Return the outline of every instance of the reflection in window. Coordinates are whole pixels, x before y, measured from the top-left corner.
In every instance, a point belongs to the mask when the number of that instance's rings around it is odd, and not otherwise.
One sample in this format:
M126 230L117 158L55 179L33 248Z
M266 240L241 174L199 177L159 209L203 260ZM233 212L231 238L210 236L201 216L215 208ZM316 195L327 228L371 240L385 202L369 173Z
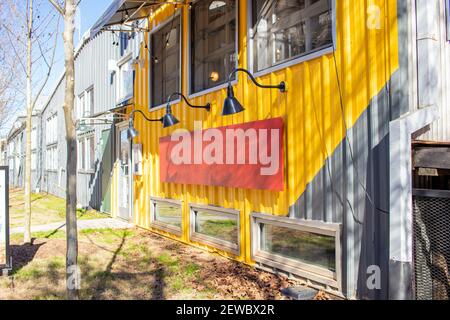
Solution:
M195 210L194 213L195 224L195 228L194 232L203 235L225 241L234 244L238 244L238 216L218 212L203 210Z
M269 1L257 0L252 0L252 19L253 35L251 36L253 51L253 62L255 71L259 71L292 59L333 45L332 32L332 24L331 1L327 0L273 0Z
M134 70L132 64L132 60L130 59L119 66L118 83L118 103L122 103L129 99L133 98L134 92Z
M333 272L336 270L335 251L335 238L330 236L323 235L282 227L266 224L260 224L261 231L260 244L261 250L270 253L299 261L305 263L325 268Z
M182 226L182 213L181 206L170 202L158 201L153 201L154 209L154 222L161 223L165 225L173 226L180 230Z
M219 1L214 1L200 0L193 5L191 11L191 80L191 93L199 92L227 82L228 74L236 67L236 1L227 0Z
M151 81L151 106L155 107L165 103L169 95L180 90L180 18L176 16L175 20L169 22L159 30L151 35ZM177 99L179 97L173 97L173 99Z

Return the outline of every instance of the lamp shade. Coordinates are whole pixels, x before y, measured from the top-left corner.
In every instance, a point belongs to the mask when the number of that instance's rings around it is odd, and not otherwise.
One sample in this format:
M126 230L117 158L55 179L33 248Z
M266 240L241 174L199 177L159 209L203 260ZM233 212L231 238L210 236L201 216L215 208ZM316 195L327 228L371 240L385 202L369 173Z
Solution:
M179 120L171 113L166 113L162 118L163 128L167 128L175 125L179 123Z
M133 139L137 137L138 135L139 137L139 131L137 130L132 126L131 125L128 129L128 137L129 139Z
M228 86L227 95L226 99L224 101L222 114L223 116L232 115L238 113L243 112L245 109L235 97L234 94L232 86Z

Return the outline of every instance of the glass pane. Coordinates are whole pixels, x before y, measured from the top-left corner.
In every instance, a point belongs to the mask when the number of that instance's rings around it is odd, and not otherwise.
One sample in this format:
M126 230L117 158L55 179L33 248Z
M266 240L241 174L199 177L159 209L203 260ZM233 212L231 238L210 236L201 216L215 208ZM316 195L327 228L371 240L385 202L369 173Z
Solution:
M95 168L95 139L96 138L93 137L89 138L89 144L90 152L89 156L90 164L90 168L88 169L94 170Z
M252 0L253 16L253 57L255 69L259 71L292 59L321 49L332 45L332 26L331 1L327 0L315 0L311 1L299 0L288 0L272 1Z
M182 221L182 216L181 207L170 203L162 202L157 202L153 205L155 205L155 220L159 222L177 227L181 229Z
M204 211L200 210L196 211L195 228L195 232L201 234L216 238L222 240L230 242L234 244L238 244L238 216L234 217L210 211Z
M155 107L165 103L169 95L175 92L179 92L180 56L180 18L176 16L173 22L169 22L163 27L151 36L151 53L152 57L151 62L151 103L152 107ZM174 96L172 100L178 99L180 97Z
M195 3L191 10L191 89L192 93L198 92L227 82L228 75L235 67L236 43L236 1L210 1L202 0Z
M281 227L266 224L262 225L261 244L261 250L305 263L325 268L331 271L335 271L335 238L333 237L322 235Z

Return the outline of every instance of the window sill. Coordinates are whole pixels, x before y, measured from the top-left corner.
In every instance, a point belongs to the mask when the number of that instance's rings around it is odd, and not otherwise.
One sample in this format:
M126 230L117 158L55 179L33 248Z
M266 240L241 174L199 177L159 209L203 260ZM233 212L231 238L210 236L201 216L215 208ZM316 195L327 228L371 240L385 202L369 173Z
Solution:
M305 279L310 279L318 283L329 286L336 289L340 290L338 281L332 277L328 277L315 272L310 271L305 269L303 264L298 263L290 259L285 259L281 257L274 254L270 254L263 252L259 251L252 254L252 259L256 262L265 266L291 273Z
M191 241L197 242L201 244L208 245L217 249L218 250L224 251L232 254L238 256L240 255L240 249L238 244L235 244L227 241L212 237L197 233L191 233L190 238Z
M211 88L207 89L194 93L188 95L188 99L193 99L202 96L219 91L228 87L228 82L221 84ZM231 85L234 86L238 84L238 80L236 79L231 81Z
M78 174L95 174L95 171L93 170L78 170Z
M325 55L333 53L335 50L331 44L329 47L326 47L299 57L292 60L287 61L262 70L253 72L254 77L261 77L296 65L318 58Z
M164 103L154 107L150 107L149 110L150 113L155 112L162 109L166 108L167 104L168 103ZM170 102L169 105L172 106L173 106L180 103L181 102L181 98L175 100Z
M182 232L181 228L160 222L156 221L151 221L150 226L151 227L159 230L165 232L172 234L176 236L181 237L182 236Z

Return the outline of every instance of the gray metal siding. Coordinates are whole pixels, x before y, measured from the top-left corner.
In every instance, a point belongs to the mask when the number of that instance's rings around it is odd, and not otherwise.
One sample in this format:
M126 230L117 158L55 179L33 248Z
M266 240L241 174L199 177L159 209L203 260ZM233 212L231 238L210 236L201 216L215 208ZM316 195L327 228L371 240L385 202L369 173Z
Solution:
M142 33L135 33L134 39L130 39L127 49L120 56L120 48L113 45L113 42L119 42L118 33L106 32L101 32L92 39L88 39L78 52L75 61L75 89L76 97L78 97L89 88L93 86L94 94L94 115L99 115L116 107L117 102L117 75L110 69L109 60L117 69L119 61L125 57L129 57L133 59L137 57L142 39ZM103 155L100 154L100 140L103 129L112 128L110 125L93 125L96 148L95 157L95 168L94 172L86 172L78 171L77 180L77 199L80 206L100 210L103 198L101 180L102 173L100 165Z
M365 112L361 115L352 128L348 128L347 137L328 158L324 166L290 210L290 218L295 219L305 219L342 224L342 291L347 297L365 299L387 299L389 295L389 205L390 201L389 186L389 125L392 120L396 119L412 110L412 100L416 98L411 92L411 69L412 57L409 50L408 36L411 31L408 26L411 20L406 2L398 0L399 29L399 59L400 66L388 83L377 96L373 98ZM368 277L367 272L369 266L378 266L381 271L381 290L370 290L366 283Z
M58 83L48 103L42 113L41 118L41 129L42 127L41 142L42 151L41 160L41 182L41 190L62 198L65 198L66 177L65 173L67 150L65 138L66 134L63 108L64 104L65 76L62 80ZM51 171L47 170L46 157L47 152L46 135L47 118L56 113L57 115L57 136L58 163L57 165L58 169L55 171Z
M417 138L421 140L440 141L450 142L450 43L447 39L447 21L445 3L448 1L438 1L416 0L417 22L418 63L419 79L419 107L435 104L439 107L440 119L432 124L427 132Z

